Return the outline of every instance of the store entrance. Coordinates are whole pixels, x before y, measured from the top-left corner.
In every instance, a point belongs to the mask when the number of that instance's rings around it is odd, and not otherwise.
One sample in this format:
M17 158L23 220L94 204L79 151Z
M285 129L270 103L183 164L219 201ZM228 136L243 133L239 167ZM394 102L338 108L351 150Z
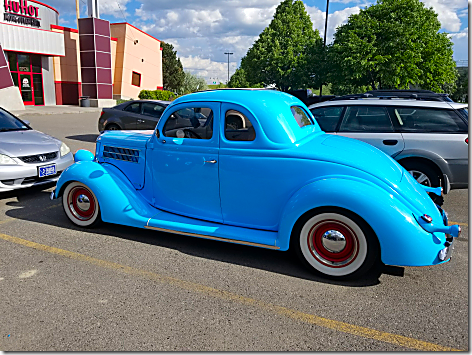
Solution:
M7 52L9 65L14 84L19 88L23 101L24 105L44 105L43 87L42 76L41 56L11 52Z

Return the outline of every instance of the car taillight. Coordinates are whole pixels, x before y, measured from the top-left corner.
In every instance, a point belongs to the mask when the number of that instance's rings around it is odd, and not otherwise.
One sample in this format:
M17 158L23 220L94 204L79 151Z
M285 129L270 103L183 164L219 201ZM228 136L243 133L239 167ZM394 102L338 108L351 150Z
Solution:
M468 136L465 140L465 141L468 145Z
M102 111L100 115L100 117L104 115L103 114L106 112Z

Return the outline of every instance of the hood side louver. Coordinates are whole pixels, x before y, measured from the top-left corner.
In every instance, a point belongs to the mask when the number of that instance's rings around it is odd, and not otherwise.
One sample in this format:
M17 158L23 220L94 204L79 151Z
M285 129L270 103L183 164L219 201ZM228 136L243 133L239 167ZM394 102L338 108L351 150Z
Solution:
M138 163L139 157L139 150L126 148L117 147L109 146L104 146L103 149L103 157L118 160L126 161L136 163Z

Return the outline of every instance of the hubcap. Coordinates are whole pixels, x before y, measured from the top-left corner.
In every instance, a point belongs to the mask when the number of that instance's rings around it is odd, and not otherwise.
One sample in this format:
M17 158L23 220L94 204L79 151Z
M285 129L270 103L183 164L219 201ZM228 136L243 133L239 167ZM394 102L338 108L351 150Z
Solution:
M333 220L326 220L320 222L313 226L308 235L308 245L310 252L314 258L324 265L335 268L345 267L355 260L357 256L359 248L359 243L356 235L350 227L339 221Z
M72 189L71 190L68 195L68 206L71 213L78 219L85 221L90 219L93 217L95 210L95 201L93 196L91 192L87 189L79 186Z
M430 180L427 175L420 171L412 170L411 170L407 172L409 172L417 182L426 186L431 186L431 184Z
M80 194L77 198L77 207L82 211L88 211L90 208L90 201L88 197L84 194Z
M342 251L346 246L346 239L344 235L338 231L336 230L327 230L322 236L322 240L321 240L323 247L327 250L332 253L338 253Z

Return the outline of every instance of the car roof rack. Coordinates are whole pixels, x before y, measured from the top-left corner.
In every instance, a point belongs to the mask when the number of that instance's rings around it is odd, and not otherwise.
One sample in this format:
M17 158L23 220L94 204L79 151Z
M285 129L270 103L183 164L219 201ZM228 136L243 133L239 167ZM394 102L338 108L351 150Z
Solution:
M347 100L370 99L384 99L388 100L397 99L406 99L426 101L439 101L454 102L448 96L448 94L438 93L433 92L428 90L371 90L366 92L362 94L355 94L340 96L333 99L330 101L341 100Z

